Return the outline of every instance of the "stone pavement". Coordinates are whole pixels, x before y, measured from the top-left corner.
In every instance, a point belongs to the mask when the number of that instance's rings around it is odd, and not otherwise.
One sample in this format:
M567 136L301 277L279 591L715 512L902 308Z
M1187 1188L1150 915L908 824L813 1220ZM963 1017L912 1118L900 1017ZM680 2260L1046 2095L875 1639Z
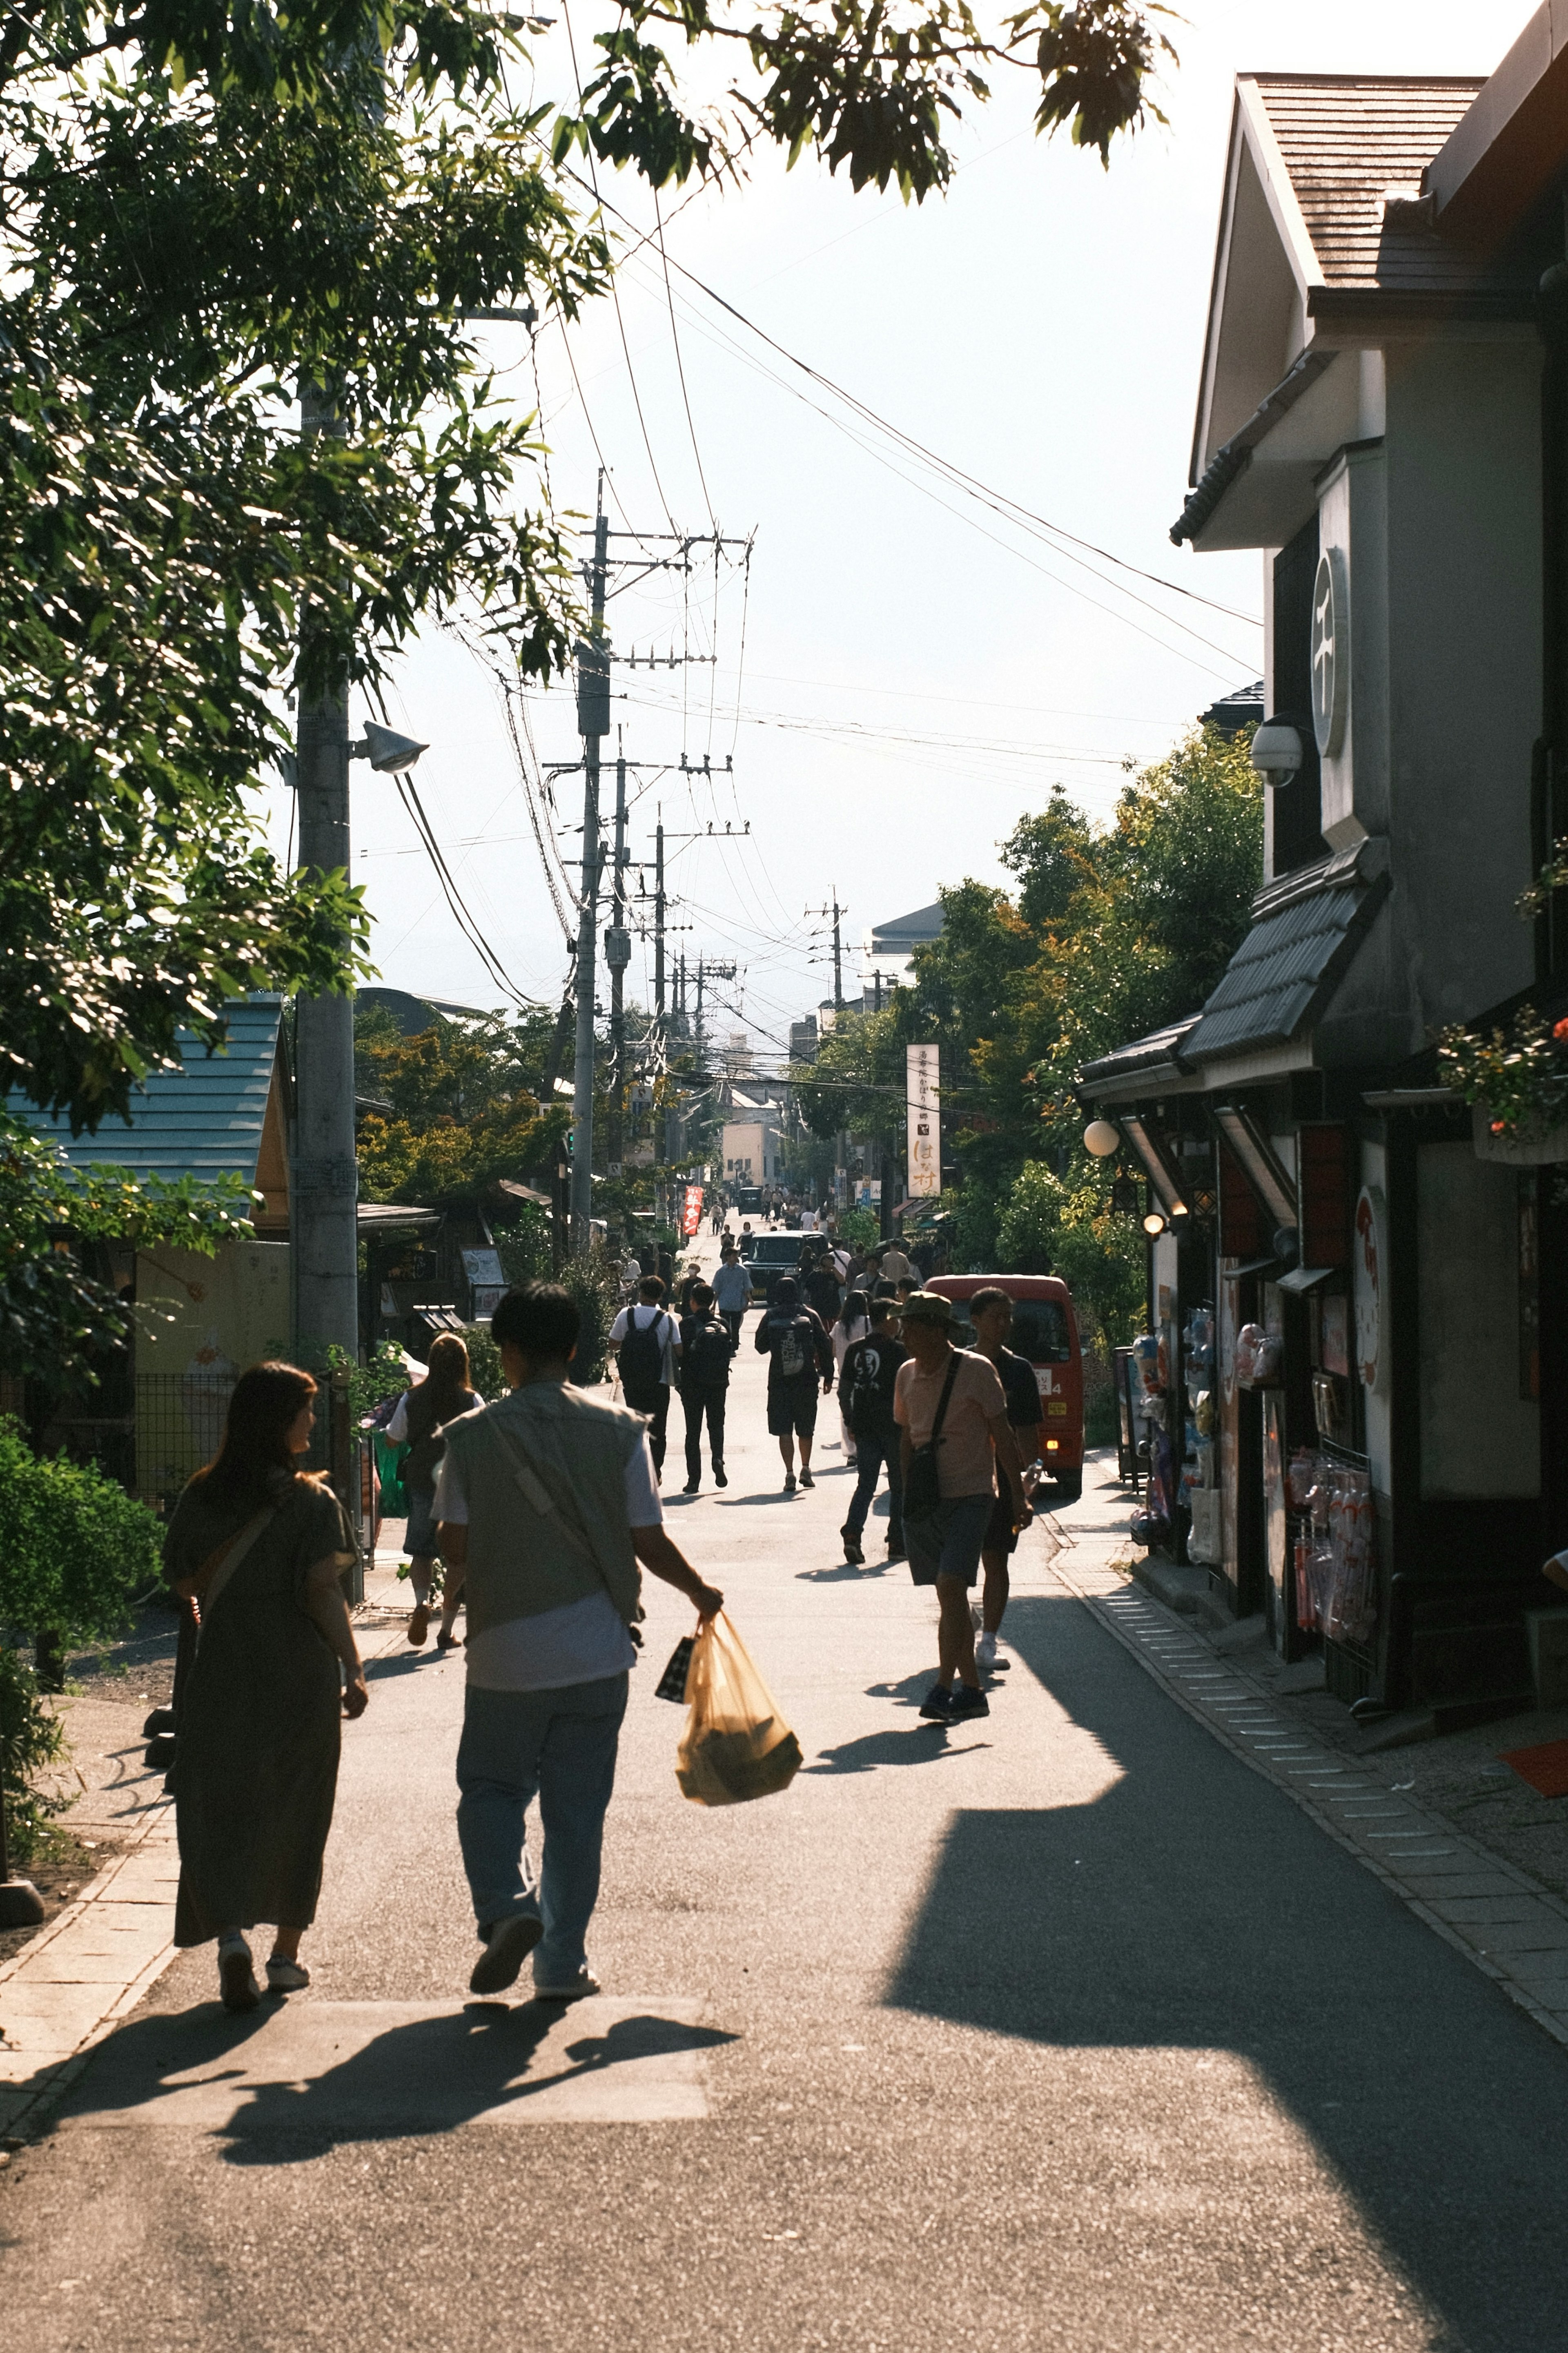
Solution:
M732 1409L729 1492L667 1499L672 1532L718 1582L806 1753L784 1797L710 1814L681 1801L672 1776L679 1717L651 1685L689 1613L657 1585L626 1731L592 1951L605 1994L576 2010L464 1996L475 1948L451 1825L461 1658L412 1654L390 1628L365 1718L350 1728L308 1994L232 2020L216 2004L211 1951L179 1955L113 2032L0 2186L8 2294L31 2353L161 2353L185 2346L480 2352L521 2336L534 2353L595 2353L673 2341L698 2353L828 2348L885 2353L940 2330L992 2353L1558 2353L1568 2335L1555 2184L1568 2167L1568 2054L1360 1855L1378 1851L1320 1791L1304 1810L1289 1760L1265 1757L1271 1727L1210 1703L1190 1630L1110 1573L1112 1501L1094 1487L1060 1521L1075 1547L1025 1538L992 1715L949 1732L917 1718L933 1653L932 1606L900 1569L847 1570L836 1545L848 1483L831 1432L816 1491L784 1501L762 1419L763 1366L742 1356Z

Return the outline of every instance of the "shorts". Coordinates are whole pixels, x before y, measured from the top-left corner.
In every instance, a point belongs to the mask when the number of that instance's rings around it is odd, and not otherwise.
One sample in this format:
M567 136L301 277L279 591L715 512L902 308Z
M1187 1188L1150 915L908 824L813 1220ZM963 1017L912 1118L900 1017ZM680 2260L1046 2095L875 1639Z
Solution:
M770 1384L767 1403L767 1423L769 1433L775 1437L796 1436L808 1439L815 1433L820 1385L815 1374L795 1380Z
M408 1510L403 1550L407 1557L432 1558L437 1554L437 1525L434 1514L435 1490L405 1487Z
M913 1522L906 1517L903 1533L913 1584L931 1587L942 1577L952 1577L972 1588L977 1581L981 1556L995 1500L990 1493L942 1500L930 1517Z
M1002 1552L1010 1555L1016 1550L1018 1539L1015 1525L1016 1507L1013 1487L1005 1472L998 1465L996 1473L999 1492L994 1503L982 1549L986 1553Z

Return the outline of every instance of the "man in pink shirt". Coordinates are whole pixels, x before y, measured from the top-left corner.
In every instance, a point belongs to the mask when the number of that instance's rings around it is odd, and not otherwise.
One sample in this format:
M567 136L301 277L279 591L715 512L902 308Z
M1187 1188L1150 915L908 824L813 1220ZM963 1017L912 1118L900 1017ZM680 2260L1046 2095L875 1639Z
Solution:
M904 1304L900 1335L910 1357L898 1370L893 1416L900 1428L905 1488L904 1533L914 1583L935 1586L939 1602L939 1678L919 1712L925 1719L945 1724L989 1715L988 1701L979 1685L970 1603L996 1494L994 1465L999 1461L1022 1498L1025 1464L1007 1415L1005 1392L994 1366L982 1355L953 1349L950 1335L953 1316L951 1302L938 1294L917 1291ZM922 1510L919 1498L922 1477L935 1491ZM1020 1525L1027 1525L1031 1514L1024 1503ZM911 1478L917 1501L911 1514Z

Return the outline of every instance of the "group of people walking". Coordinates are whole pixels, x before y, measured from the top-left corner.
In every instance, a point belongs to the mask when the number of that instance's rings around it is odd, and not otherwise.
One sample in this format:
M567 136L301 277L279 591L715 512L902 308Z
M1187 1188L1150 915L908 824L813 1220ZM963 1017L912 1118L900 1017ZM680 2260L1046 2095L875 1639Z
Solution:
M643 1569L681 1591L706 1620L723 1597L695 1571L664 1529L647 1420L570 1381L581 1324L577 1304L562 1286L531 1282L505 1295L491 1320L507 1392L440 1425L432 1501L418 1535L437 1550L467 1609L465 1715L457 1757L458 1840L481 1947L469 1989L492 1995L513 1984L531 1954L535 1997L569 2001L598 1990L585 1950L639 1620ZM185 1488L165 1537L165 1573L184 1611L175 1703L174 1792L180 1862L175 1940L184 1947L216 1941L220 1998L233 2010L253 2010L262 1998L248 1936L262 1923L273 1929L267 1990L283 1995L310 1984L300 1941L314 1917L335 1799L342 1719L362 1716L370 1697L341 1577L355 1557L353 1534L331 1487L301 1467L310 1447L317 1384L300 1367L272 1362L249 1368L234 1387L219 1453ZM433 1373L408 1398L405 1423L422 1440ZM537 1797L544 1841L540 1864L529 1854L524 1820Z
M585 1949L647 1571L685 1594L706 1620L723 1601L668 1535L659 1494L672 1389L683 1399L688 1495L700 1489L704 1433L715 1483L723 1488L727 1387L752 1282L729 1243L714 1283L690 1270L673 1312L659 1275L647 1272L610 1333L622 1402L574 1382L580 1311L563 1287L537 1282L506 1293L491 1320L506 1394L486 1405L472 1388L466 1349L454 1335L433 1343L426 1376L398 1403L386 1434L405 1446L413 1644L426 1641L441 1566L440 1646L451 1647L458 1607L467 1608L465 1712L456 1761L458 1840L482 1949L469 1983L481 1995L511 1986L531 1954L535 1995L566 2001L597 1990ZM254 1366L235 1385L219 1453L188 1485L167 1531L165 1570L184 1613L176 1680L174 1790L181 1864L175 1936L182 1946L216 1941L220 1993L231 2010L253 2009L262 1997L248 1937L259 1923L273 1928L267 1989L284 1994L310 1984L300 1941L314 1916L335 1796L342 1721L363 1715L370 1696L342 1582L355 1540L331 1488L307 1471L317 1384L298 1366ZM847 1562L865 1566L864 1534L884 1470L889 1491L888 1553L939 1600L938 1676L919 1712L938 1724L989 1714L983 1679L1007 1665L997 1649L1013 1548L1030 1517L1040 1406L1032 1366L1007 1348L1012 1305L1000 1289L981 1289L967 1303L976 1346L955 1348L953 1305L885 1252L875 1276L825 1240L774 1284L753 1339L768 1364L766 1421L781 1450L785 1493L810 1489L817 1408L837 1384L853 1489L841 1535ZM536 1867L524 1825L537 1797L544 1845ZM970 1597L984 1577L978 1644Z

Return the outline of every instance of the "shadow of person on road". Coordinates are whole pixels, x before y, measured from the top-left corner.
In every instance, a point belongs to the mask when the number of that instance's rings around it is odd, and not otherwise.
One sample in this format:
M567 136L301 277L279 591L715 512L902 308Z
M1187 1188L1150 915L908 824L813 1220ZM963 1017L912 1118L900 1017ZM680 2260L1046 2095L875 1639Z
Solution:
M948 1743L948 1726L933 1722L904 1729L891 1729L864 1736L820 1752L816 1760L802 1768L807 1774L839 1774L867 1772L881 1767L917 1765L962 1756L973 1749L993 1746L989 1741L972 1742L956 1748Z
M530 2064L563 2016L563 2004L535 2000L514 2005L473 2001L458 2010L397 2021L320 2073L287 2081L246 2082L257 2065L221 2063L279 2015L276 2003L237 2020L211 2006L138 2020L107 2041L68 2105L83 2117L147 2108L192 2087L235 2083L236 2107L223 2123L211 2125L230 2164L271 2166L305 2162L340 2144L450 2132L490 2112L633 2061L721 2047L738 2039L731 2033L649 2013L616 2018L601 2034L584 2033L561 2048L566 2064L531 2077Z

